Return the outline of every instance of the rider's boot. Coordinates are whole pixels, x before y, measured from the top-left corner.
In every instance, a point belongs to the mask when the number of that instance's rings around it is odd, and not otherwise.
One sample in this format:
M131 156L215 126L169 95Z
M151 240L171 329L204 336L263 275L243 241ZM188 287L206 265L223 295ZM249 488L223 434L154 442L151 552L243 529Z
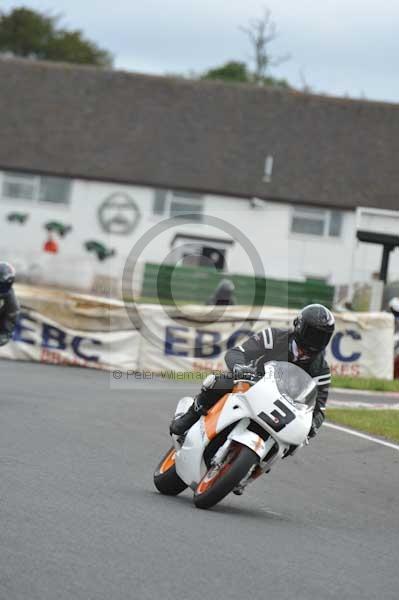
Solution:
M185 414L176 416L172 421L170 425L170 434L174 434L180 436L184 435L188 429L190 429L199 419L203 413L203 405L198 401L200 395L194 399L193 404L189 408Z
M284 459L289 456L293 455L299 447L300 446L291 444L287 450L284 453L282 457L282 459Z
M170 435L174 434L180 436L184 435L189 428L190 428L200 419L201 415L206 414L205 407L209 409L209 399L206 393L213 388L217 379L214 374L209 374L203 382L200 393L194 398L194 401L186 413L180 416L176 416L172 421L170 425Z

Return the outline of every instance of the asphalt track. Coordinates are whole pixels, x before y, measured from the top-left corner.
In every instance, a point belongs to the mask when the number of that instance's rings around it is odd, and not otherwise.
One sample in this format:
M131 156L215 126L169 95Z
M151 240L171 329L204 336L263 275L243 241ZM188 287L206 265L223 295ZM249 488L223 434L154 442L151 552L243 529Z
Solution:
M231 496L212 511L199 511L192 505L190 491L177 498L162 497L153 488L151 472L168 445L167 427L180 387L160 382L132 382L129 390L120 382L112 382L108 373L96 371L1 361L0 438L0 600L165 600L242 599L309 600L397 600L399 596L399 452L376 444L325 428L309 447L284 462L240 497Z
M373 392L358 390L331 389L329 395L329 406L334 407L356 407L379 408L399 408L399 393Z

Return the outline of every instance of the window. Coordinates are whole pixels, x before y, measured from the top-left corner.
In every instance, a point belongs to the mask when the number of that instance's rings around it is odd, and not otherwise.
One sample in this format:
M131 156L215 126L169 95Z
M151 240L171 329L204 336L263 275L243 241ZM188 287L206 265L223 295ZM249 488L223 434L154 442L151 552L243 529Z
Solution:
M69 204L70 182L69 180L57 177L41 177L39 193L39 200L42 202L48 202L60 204Z
M184 217L189 215L193 221L202 221L203 205L203 197L200 195L187 192L183 192L160 190L155 190L153 202L153 214L170 217Z
M226 266L226 258L229 247L235 243L232 239L216 238L209 238L205 236L183 234L177 233L172 241L172 252L169 256L171 263L180 264L188 266L202 266L214 268L219 271L223 271Z
M329 236L335 237L339 237L341 235L342 225L342 212L336 211L330 211L329 232Z
M318 209L302 207L294 207L292 213L291 232L299 234L323 237L340 237L342 229L342 212L333 210Z
M32 200L34 197L36 189L36 178L28 175L18 174L5 174L3 184L3 196L9 198L14 198L26 200Z
M68 205L70 200L71 181L65 178L34 175L12 172L6 172L3 174L2 197L6 199L31 201L36 203L38 202L53 203L63 205Z
M158 215L162 215L165 213L166 207L167 195L168 193L164 190L157 190L159 189L155 190L153 205L153 213Z

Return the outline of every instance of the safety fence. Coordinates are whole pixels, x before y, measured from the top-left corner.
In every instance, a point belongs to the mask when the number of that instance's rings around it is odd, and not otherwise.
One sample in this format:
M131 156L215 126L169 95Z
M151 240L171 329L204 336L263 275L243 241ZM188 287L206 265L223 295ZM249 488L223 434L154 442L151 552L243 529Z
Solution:
M145 263L141 294L143 298L156 299L166 303L181 302L193 302L205 305L217 286L222 280L227 279L234 283L235 289L234 294L237 305L272 306L294 308L299 308L310 303L321 303L331 308L334 297L334 287L317 280L308 279L304 281L289 281L248 276L236 274L224 274L207 267L192 267L150 263Z

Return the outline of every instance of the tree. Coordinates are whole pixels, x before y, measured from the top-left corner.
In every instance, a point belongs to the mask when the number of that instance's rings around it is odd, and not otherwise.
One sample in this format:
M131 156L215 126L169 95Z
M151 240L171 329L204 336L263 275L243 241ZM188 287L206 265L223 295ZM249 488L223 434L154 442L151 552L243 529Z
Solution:
M276 58L271 55L270 50L270 44L274 41L277 36L276 24L271 20L271 11L266 8L263 17L259 19L255 19L251 20L248 27L239 27L248 37L253 49L253 55L251 55L251 60L254 64L253 70L243 62L231 61L207 71L201 77L201 79L215 79L237 83L254 83L258 85L265 85L282 88L290 88L289 83L285 79L273 77L270 73L271 67L276 66L288 59L288 56Z
M251 81L251 75L248 71L246 64L242 62L230 61L219 67L209 70L201 76L201 79L220 80L235 82L242 82L247 83Z
M255 67L253 73L254 82L260 84L269 83L269 80L273 80L269 74L270 67L277 66L289 59L288 55L276 58L271 55L269 48L270 44L277 38L277 30L275 22L271 18L271 11L265 7L263 17L258 19L252 19L247 27L239 27L248 37L253 49L253 56L250 58L254 61Z
M91 64L103 67L112 67L112 55L107 51L102 49L92 42L84 38L81 31L69 31L59 28L60 17L47 15L25 8L17 8L6 14L0 12L0 53L29 58L85 64Z

